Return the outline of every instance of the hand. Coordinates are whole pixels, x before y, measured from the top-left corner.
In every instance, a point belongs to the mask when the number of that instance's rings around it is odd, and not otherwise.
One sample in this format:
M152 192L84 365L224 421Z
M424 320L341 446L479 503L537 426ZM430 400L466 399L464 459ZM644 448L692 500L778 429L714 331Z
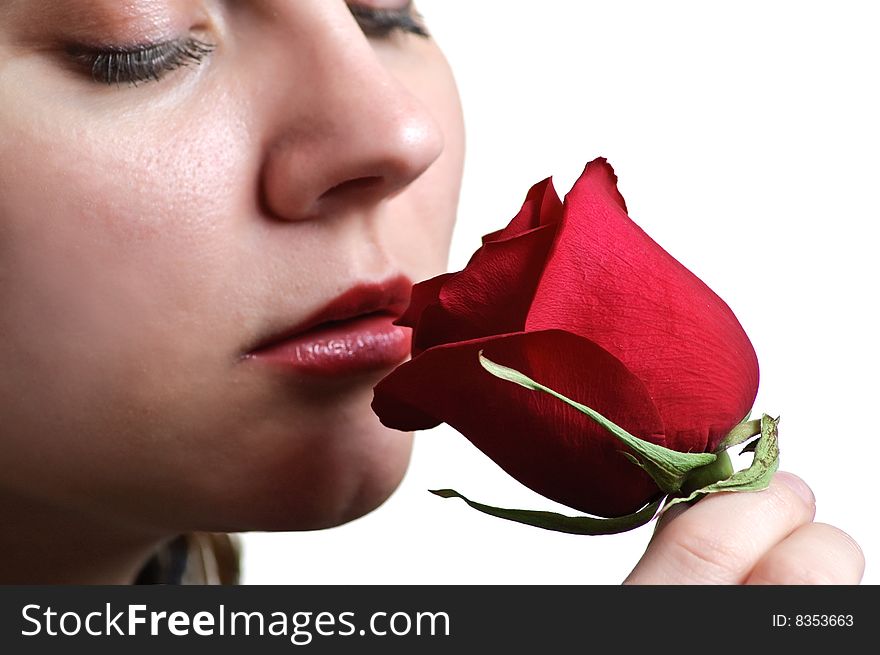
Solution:
M812 522L815 515L815 499L809 487L798 476L785 472L777 472L767 489L759 492L732 492L711 494L690 507L682 504L672 508L661 518L646 551L623 584L858 584L864 570L864 556L858 544L846 533L831 525Z

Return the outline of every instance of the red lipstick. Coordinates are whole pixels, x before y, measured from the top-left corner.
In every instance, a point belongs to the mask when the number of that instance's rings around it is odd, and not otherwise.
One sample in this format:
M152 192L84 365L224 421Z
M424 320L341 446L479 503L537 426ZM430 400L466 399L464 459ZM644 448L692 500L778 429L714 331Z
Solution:
M321 377L335 377L364 372L391 368L407 357L411 347L411 329L391 324L404 312L409 303L412 281L403 275L378 283L359 283L342 294L300 324L269 337L246 355L247 359L254 359L298 372Z

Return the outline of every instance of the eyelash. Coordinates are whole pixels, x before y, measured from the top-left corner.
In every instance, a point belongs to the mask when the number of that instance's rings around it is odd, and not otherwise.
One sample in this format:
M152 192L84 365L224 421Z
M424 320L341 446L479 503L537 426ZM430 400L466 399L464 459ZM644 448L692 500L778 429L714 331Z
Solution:
M74 50L70 53L74 59L88 68L94 81L110 85L124 83L135 86L139 83L154 80L159 81L165 74L182 66L186 66L192 63L198 64L213 51L214 46L194 38L189 38L132 48L115 47L98 50L80 51Z
M194 38L133 47L113 47L98 49L71 49L68 54L76 61L84 65L91 74L92 80L110 85L125 83L133 86L152 80L159 81L168 72L193 63L199 65L214 49L213 45ZM401 9L375 9L349 5L349 9L366 36L386 40L395 32L408 33L426 38L430 37L421 17L414 9L411 2Z

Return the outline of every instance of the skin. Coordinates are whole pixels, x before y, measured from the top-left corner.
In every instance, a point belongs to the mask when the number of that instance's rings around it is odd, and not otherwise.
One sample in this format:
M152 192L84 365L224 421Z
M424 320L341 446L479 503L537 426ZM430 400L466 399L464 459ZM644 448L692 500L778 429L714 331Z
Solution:
M0 443L4 452L0 497L0 582L128 583L158 546L183 531L311 530L338 525L376 509L398 485L409 460L412 436L383 428L369 408L373 386L387 371L320 381L273 372L241 357L258 339L302 320L358 281L379 281L400 273L416 281L444 272L457 206L464 151L462 116L453 76L435 42L409 34L367 39L342 0L255 0L241 4L216 0L0 0L0 381ZM628 582L700 581L781 582L823 570L821 581L857 582L864 563L852 540L832 527L811 523L810 504L776 484L769 492L707 499L660 528ZM97 84L65 54L64 44L126 44L185 37L192 31L216 48L206 61L133 88ZM721 525L731 533L724 551L746 558L726 574L713 559ZM747 512L754 519L748 544L730 527ZM401 0L370 0L362 7L400 8Z

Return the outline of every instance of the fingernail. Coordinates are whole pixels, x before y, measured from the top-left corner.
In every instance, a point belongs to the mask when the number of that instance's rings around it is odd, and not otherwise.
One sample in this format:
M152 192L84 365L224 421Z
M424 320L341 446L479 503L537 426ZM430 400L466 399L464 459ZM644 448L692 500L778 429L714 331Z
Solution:
M776 477L798 495L803 501L809 505L815 505L815 497L811 489L802 479L795 475L787 472L777 472Z

